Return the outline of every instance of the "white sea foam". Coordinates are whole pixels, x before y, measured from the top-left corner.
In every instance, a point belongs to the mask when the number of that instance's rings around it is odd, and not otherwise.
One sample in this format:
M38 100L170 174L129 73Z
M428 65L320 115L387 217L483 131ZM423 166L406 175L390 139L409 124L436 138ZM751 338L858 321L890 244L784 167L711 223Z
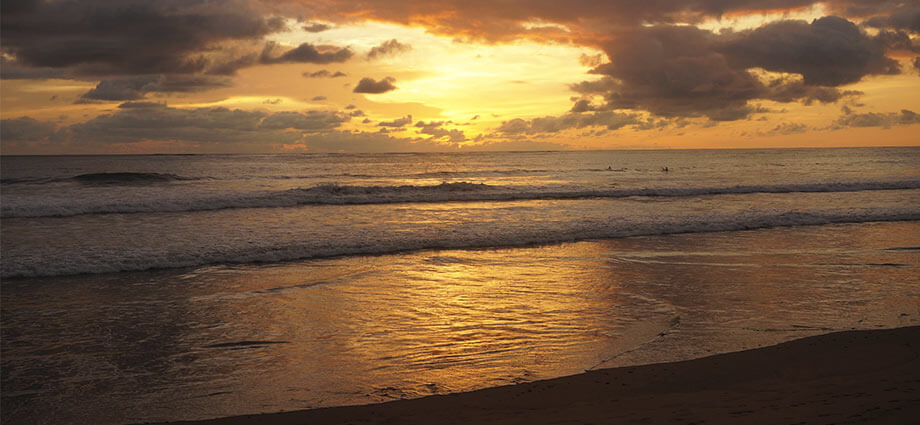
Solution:
M212 264L277 262L348 255L375 255L425 249L464 249L521 246L571 241L638 236L747 230L763 228L888 221L920 220L920 209L905 208L865 208L848 210L752 212L717 215L692 215L677 217L647 217L641 220L572 220L549 228L538 226L507 226L500 223L458 227L447 233L438 230L403 232L382 231L371 234L356 232L341 235L337 238L315 238L308 234L293 243L289 241L273 244L271 237L256 245L250 240L235 240L203 246L188 243L180 248L124 247L117 249L82 249L55 256L28 255L4 257L0 275L4 278L49 276L116 272L189 267Z
M897 181L860 181L765 185L641 188L595 188L548 186L541 187L501 186L464 182L444 183L436 185L362 186L356 185L324 184L311 187L276 191L253 191L220 193L163 191L143 196L108 196L104 189L86 197L27 196L5 199L0 212L1 218L50 217L64 217L88 214L182 212L245 208L274 208L304 205L350 205L369 204L528 200L644 197L674 197L766 193L803 193L920 189L920 180L901 180Z

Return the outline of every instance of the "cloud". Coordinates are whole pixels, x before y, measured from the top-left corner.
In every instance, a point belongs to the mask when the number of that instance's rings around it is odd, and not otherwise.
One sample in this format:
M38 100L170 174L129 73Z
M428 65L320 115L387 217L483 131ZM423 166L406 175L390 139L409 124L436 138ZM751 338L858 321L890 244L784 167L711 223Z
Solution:
M397 80L391 77L386 77L378 81L367 77L361 79L352 92L358 93L379 94L394 90L398 88L392 84Z
M265 152L283 144L297 143L306 135L335 131L341 124L350 119L346 114L333 111L278 112L273 114L259 111L250 111L217 107L211 108L179 109L152 102L126 102L113 112L100 115L87 121L56 129L54 124L25 117L11 120L3 120L1 129L3 143L52 141L76 152L105 151L107 145L121 145L152 141L160 141L179 146L192 146L197 151L220 151Z
M613 111L603 111L588 114L568 113L561 116L547 116L526 120L518 118L503 122L497 129L498 132L507 135L519 135L524 134L531 135L541 133L554 133L573 128L598 127L604 127L611 131L630 125L640 124L635 115L631 114L618 113Z
M899 125L909 125L920 124L920 115L904 108L898 113L846 113L835 121L830 128L835 129L840 129L850 127L881 127L888 128Z
M898 74L898 62L885 56L884 46L865 34L853 23L843 18L828 15L809 24L804 21L783 21L771 23L750 31L746 31L730 37L726 43L719 48L733 65L746 68L759 67L770 71L802 74L806 85L837 86L856 82L867 75Z
M329 71L324 69L322 70L310 73L308 72L303 72L302 76L306 78L333 78L344 77L347 75L344 73L339 71L332 73Z
M524 37L557 39L561 41L596 39L603 32L612 28L653 24L681 22L697 23L707 17L717 18L732 12L770 11L806 7L816 2L811 0L698 0L690 2L682 0L635 1L631 0L575 0L563 2L547 0L509 0L496 3L474 0L407 0L396 2L389 0L370 0L358 2L343 0L328 0L311 3L309 11L318 15L346 21L345 16L359 16L363 19L390 22L406 25L422 25L430 32L470 39L494 41L511 41ZM534 27L533 22L543 22L564 25L568 31L552 26Z
M302 43L297 47L286 51L277 56L274 51L278 50L278 45L272 43L268 43L263 51L260 61L265 64L286 63L305 63L324 64L345 62L355 54L349 48L339 48L331 46L321 46L322 50L309 43Z
M880 30L874 39L890 51L920 52L920 45L915 46L910 36L907 32L900 30L891 31L887 30Z
M449 135L448 140L401 138L380 133L345 131L334 129L343 118L339 113L324 111L267 113L217 108L177 109L151 102L125 102L117 110L82 123L58 129L55 124L26 117L2 120L0 124L0 141L5 152L19 151L27 153L30 145L54 146L59 153L63 149L72 153L109 152L115 147L123 148L134 144L174 152L266 152L294 148L323 152L416 152L532 150L565 150L564 145L523 140L496 142L466 146L460 144L456 134Z
M788 135L802 133L808 131L810 128L806 125L801 123L789 122L778 124L770 130L762 132L758 132L758 135L763 136L767 136Z
M231 86L230 80L226 78L200 75L144 75L118 78L99 81L96 87L83 94L80 98L91 100L118 101L143 99L150 92L195 92Z
M260 124L260 128L267 129L293 129L307 131L316 131L331 130L336 128L341 124L349 119L347 115L335 112L319 111L308 111L304 113L294 112L278 112L268 116L263 119Z
M839 89L835 86L856 82L868 75L898 73L897 62L885 56L885 46L860 30L855 24L841 18L825 17L809 24L803 21L779 21L748 31L715 33L690 26L662 25L621 30L603 48L612 61L594 69L602 78L572 85L571 89L583 95L572 106L572 113L599 110L643 110L662 117L707 117L715 122L743 119L761 110L750 103L759 99L779 102L830 103L861 94L857 91ZM589 100L601 95L606 103L597 106ZM768 72L781 73L779 77L757 76Z
M318 23L309 23L301 28L306 32L316 33L320 32L325 31L331 28L331 26L326 24Z
M430 135L432 140L440 139L455 143L462 142L468 140L464 133L460 130L456 129L446 129L442 127L451 121L431 121L429 122L419 121L413 126L420 129L419 132L422 134Z
M0 78L5 79L33 79L37 80L52 79L71 79L75 78L72 70L64 68L40 67L32 67L24 65L14 58L0 54Z
M407 115L407 116L397 119L390 121L383 121L378 123L377 125L383 127L404 127L412 122L412 115Z
M395 38L385 42L384 42L379 45L372 48L367 54L367 59L371 60L386 56L408 51L412 49L411 45L398 42Z
M920 5L915 4L902 4L890 11L889 15L875 16L865 21L865 25L876 28L884 28L905 30L915 33L920 33Z
M431 121L427 122L423 121L419 121L414 124L414 127L421 128L437 128L441 127L446 124L450 123L450 121Z
M581 54L579 58L579 63L584 66L591 67L596 67L606 62L606 58L604 58L602 54L590 55L585 54Z
M631 30L623 34L605 48L613 63L596 68L597 73L613 77L576 87L586 92L605 90L606 109L627 109L646 110L656 115L667 117L704 115L716 120L723 120L743 118L749 113L748 100L756 97L762 84L746 70L732 67L726 57L715 50L717 35L694 27L665 25Z
M590 100L586 99L578 99L570 110L570 112L577 113L592 111L596 110L599 108L591 104Z
M15 56L22 65L39 68L67 69L77 75L137 75L203 72L209 64L207 54L221 43L254 40L284 29L283 18L266 16L247 0L190 1L180 0L164 0L153 2L138 0L89 0L80 2L64 1L4 1L0 15L0 31L3 41L3 52Z
M51 139L57 135L57 126L50 122L36 120L30 117L22 117L15 119L3 119L0 123L0 140L5 144L9 142L40 141Z
M785 103L800 101L806 105L809 105L815 102L826 103L834 103L844 98L860 96L864 92L853 90L840 90L834 87L814 86L806 85L801 78L782 77L770 80L765 86L762 92L758 93L759 98Z

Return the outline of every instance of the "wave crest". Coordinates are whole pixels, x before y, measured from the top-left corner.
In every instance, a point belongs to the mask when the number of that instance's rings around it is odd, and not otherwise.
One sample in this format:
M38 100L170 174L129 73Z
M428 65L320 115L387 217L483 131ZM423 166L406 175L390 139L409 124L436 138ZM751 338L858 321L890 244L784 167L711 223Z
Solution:
M770 193L792 193L847 192L885 190L907 190L920 189L920 180L901 181L874 181L704 187L642 188L625 188L595 189L589 188L497 186L467 182L442 183L437 185L357 186L334 184L324 184L311 187L274 191L244 192L240 193L175 195L171 193L160 199L148 197L141 199L72 199L64 202L54 199L21 201L6 199L0 213L1 218L50 217L63 217L87 214L181 212L245 208L275 208L305 205L344 205L406 203L504 201L644 197L681 197ZM87 179L96 182L106 182L110 179L126 184L134 179L145 181L166 181L183 178L172 175L158 175L143 173L127 173L132 176L113 176L93 175Z

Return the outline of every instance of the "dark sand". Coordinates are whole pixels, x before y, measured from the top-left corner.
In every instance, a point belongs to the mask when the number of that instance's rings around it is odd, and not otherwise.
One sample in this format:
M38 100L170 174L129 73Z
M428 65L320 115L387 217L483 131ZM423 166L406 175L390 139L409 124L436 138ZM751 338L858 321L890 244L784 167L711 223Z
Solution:
M282 413L243 416L188 423L197 424L584 424L638 423L673 424L920 424L920 326L887 330L851 331L806 338L769 347L680 362L600 370L555 379L455 394L361 406L341 407Z

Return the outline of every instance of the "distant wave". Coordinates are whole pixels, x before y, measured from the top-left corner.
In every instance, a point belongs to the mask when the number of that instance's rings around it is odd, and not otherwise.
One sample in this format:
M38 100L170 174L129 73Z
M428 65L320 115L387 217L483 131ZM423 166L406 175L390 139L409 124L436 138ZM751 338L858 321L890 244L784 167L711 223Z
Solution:
M70 180L85 184L111 185L128 184L162 183L166 182L186 180L195 180L194 178L184 177L173 174L163 173L114 172L113 172L111 173L95 173L78 175L70 178Z
M877 181L767 185L754 185L666 188L606 189L573 189L497 186L465 182L447 183L425 186L410 185L390 186L363 186L324 184L311 187L276 191L230 193L212 196L163 198L124 199L115 201L108 199L92 200L82 199L67 201L72 203L54 203L55 201L16 204L7 199L3 204L1 218L42 217L63 217L87 214L175 212L201 211L242 208L273 208L306 205L340 205L445 202L545 200L640 197L681 197L762 193L841 192L920 189L920 180L903 181ZM93 177L105 181L105 177ZM146 178L173 178L169 177L151 177Z
M191 180L198 180L195 178L178 176L174 174L164 173L120 172L107 172L105 173L94 173L82 174L70 177L46 178L9 178L0 180L1 184L35 184L65 182L74 182L87 185L134 185L150 183L162 183L174 181Z
M751 212L716 216L650 217L642 221L572 221L563 226L552 229L501 225L469 226L433 237L423 232L383 232L369 239L365 233L343 234L338 238L317 241L308 236L297 243L287 242L275 245L252 246L248 239L232 243L221 243L203 250L195 245L184 249L156 251L146 247L126 247L116 252L106 251L104 256L91 251L69 256L8 256L0 265L2 278L74 275L191 267L215 264L267 263L352 255L377 255L431 249L474 249L537 245L576 241L688 233L717 232L844 223L920 220L920 212L915 208L882 209L878 208L864 208L859 210L789 211L771 213Z

